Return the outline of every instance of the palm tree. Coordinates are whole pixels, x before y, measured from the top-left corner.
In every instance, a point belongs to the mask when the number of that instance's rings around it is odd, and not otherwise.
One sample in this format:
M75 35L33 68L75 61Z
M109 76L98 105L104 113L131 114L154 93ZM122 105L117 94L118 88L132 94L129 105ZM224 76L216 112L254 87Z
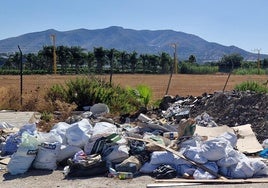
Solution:
M96 73L98 73L102 74L103 70L103 66L105 63L105 52L103 48L101 47L97 47L99 48L94 48L94 57L95 55L97 65L96 66Z
M72 47L70 48L71 62L75 64L75 74L78 74L79 70L79 68L83 63L84 62L83 59L85 59L86 55L83 51L85 50L78 46L74 46L76 47Z
M169 73L170 68L172 61L172 59L168 53L162 52L160 56L160 61L161 73L164 74Z
M137 66L138 60L137 55L137 51L136 53L135 51L131 53L130 56L130 64L131 72L133 75Z
M57 46L56 52L57 54L58 62L61 66L61 74L66 74L67 72L67 67L69 66L70 58L71 60L71 55L69 47L65 46L60 45L62 46Z
M148 54L141 54L140 56L141 62L142 60L143 74L145 73L148 62Z

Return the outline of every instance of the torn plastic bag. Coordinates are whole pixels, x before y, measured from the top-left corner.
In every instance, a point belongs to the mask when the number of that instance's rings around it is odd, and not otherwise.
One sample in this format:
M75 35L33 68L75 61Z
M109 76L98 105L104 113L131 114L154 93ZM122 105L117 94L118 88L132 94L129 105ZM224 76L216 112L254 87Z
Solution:
M19 132L15 133L12 134L8 136L6 140L6 144L3 146L2 151L2 155L10 155L14 154L17 150L21 142L22 133L26 131L27 132L32 135L36 134L36 124L25 124L27 125L23 125L19 130Z
M6 140L6 142L3 146L1 154L4 155L10 155L14 154L17 150L19 146L21 143L21 135L17 134L19 133L14 133L10 135L9 135Z
M22 141L18 148L18 149L11 157L10 161L7 166L7 170L13 175L24 173L30 168L36 156L38 147L38 143L39 143L36 137L37 136L31 135L27 132L23 132L22 135L21 141L22 139Z

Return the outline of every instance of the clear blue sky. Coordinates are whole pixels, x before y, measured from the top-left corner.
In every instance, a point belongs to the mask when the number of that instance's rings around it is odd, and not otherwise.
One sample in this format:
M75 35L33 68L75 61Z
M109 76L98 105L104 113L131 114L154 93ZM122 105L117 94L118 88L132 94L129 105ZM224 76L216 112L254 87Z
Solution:
M0 0L0 21L1 25L0 34L0 40L11 37L15 37L23 34L51 29L55 29L60 31L64 31L82 28L89 29L100 29L112 26L121 26L125 28L139 30L161 30L170 29L176 31L180 31L196 35L210 42L215 42L227 46L234 45L248 51L253 52L254 49L259 49L262 54L268 54L268 0Z

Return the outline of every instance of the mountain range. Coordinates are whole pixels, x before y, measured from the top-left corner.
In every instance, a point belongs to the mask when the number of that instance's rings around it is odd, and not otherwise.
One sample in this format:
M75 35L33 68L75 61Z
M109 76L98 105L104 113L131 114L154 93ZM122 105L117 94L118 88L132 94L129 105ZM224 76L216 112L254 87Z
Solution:
M113 48L122 51L131 52L135 51L140 54L158 54L164 52L168 53L173 56L175 50L174 45L176 43L176 52L177 56L180 60L184 60L188 59L190 55L194 55L199 62L218 61L225 55L236 53L240 54L246 60L255 60L259 57L256 53L252 53L235 46L226 46L213 42L209 42L195 35L171 30L141 30L127 29L116 26L112 26L107 28L91 30L85 29L81 29L66 31L59 31L52 29L39 32L28 33L15 37L0 40L0 53L18 52L18 45L19 45L23 53L35 53L42 49L45 46L51 46L52 44L51 36L55 34L55 42L56 46L64 45L65 46L79 46L88 51L93 51L94 47L102 47L105 49L109 49ZM261 54L259 58L268 58L268 55Z

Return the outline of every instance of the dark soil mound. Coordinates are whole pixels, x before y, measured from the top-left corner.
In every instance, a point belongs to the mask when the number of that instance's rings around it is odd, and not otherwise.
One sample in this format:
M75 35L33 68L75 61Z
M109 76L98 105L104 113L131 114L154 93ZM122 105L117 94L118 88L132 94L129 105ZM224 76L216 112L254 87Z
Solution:
M190 117L195 117L205 112L211 116L218 125L227 125L231 127L240 125L251 124L252 128L256 135L257 139L261 142L268 138L268 95L251 92L244 92L233 91L229 92L224 93L220 92L212 94L203 94L203 96L198 98L190 112Z

